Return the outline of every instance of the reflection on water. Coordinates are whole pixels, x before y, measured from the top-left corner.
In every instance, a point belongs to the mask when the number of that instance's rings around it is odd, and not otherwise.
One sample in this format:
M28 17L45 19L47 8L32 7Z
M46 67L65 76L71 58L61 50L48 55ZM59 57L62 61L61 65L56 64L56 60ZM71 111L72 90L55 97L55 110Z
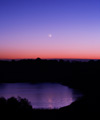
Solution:
M75 101L73 93L73 90L68 88L68 87L58 84L54 83L46 83L36 84L20 83L8 83L6 84L0 84L0 97L2 97L2 96L6 98L8 98L13 97L11 96L17 97L19 96L23 98L27 98L30 101L33 108L49 108L53 109L54 108L58 108L69 105L74 101Z

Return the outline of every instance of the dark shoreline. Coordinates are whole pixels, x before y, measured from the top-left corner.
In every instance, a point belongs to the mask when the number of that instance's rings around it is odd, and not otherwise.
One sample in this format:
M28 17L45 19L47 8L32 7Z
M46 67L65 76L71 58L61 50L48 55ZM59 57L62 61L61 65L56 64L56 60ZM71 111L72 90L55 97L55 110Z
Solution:
M19 101L15 98L12 97L7 100L4 99L6 98L0 98L0 108L1 118L2 116L5 120L6 116L4 115L8 115L7 119L14 119L15 115L17 119L27 119L25 118L30 119L34 119L34 118L38 120L42 119L46 120L47 119L51 120L52 119L66 119L71 120L75 119L80 120L84 120L84 119L86 120L94 118L94 119L99 118L99 112L100 114L99 107L100 106L94 106L93 104L89 104L87 98L85 97L82 98L77 101L73 102L71 105L64 107L63 107L59 109L33 109L31 105L30 104L26 99L20 98L21 100Z

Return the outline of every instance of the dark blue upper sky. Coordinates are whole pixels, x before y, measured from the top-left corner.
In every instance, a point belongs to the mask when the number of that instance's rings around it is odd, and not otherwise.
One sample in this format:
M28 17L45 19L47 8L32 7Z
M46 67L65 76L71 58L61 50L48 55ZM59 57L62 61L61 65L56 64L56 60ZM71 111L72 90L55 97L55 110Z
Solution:
M45 58L61 58L100 58L100 54L99 56L100 50L100 0L0 0L0 54L0 58L32 58L40 56L40 57Z

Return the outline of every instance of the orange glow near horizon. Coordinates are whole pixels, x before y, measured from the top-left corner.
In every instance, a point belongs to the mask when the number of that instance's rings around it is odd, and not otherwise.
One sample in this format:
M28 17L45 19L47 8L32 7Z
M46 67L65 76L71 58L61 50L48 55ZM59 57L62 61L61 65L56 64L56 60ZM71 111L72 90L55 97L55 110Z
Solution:
M39 57L39 58L44 59L100 59L100 55L96 54L82 53L73 53L75 52L71 53L73 52L67 53L62 53L52 52L54 53L49 52L37 53L37 54L30 52L31 53L25 52L21 52L17 53L17 52L12 53L14 52L8 53L1 53L0 51L0 59L35 59Z

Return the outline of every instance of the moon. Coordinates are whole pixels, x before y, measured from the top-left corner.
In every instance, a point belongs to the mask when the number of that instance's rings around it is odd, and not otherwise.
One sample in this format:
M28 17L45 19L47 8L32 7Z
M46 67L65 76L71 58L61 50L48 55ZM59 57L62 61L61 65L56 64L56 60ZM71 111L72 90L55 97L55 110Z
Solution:
M48 37L51 38L52 36L52 34L49 34Z

